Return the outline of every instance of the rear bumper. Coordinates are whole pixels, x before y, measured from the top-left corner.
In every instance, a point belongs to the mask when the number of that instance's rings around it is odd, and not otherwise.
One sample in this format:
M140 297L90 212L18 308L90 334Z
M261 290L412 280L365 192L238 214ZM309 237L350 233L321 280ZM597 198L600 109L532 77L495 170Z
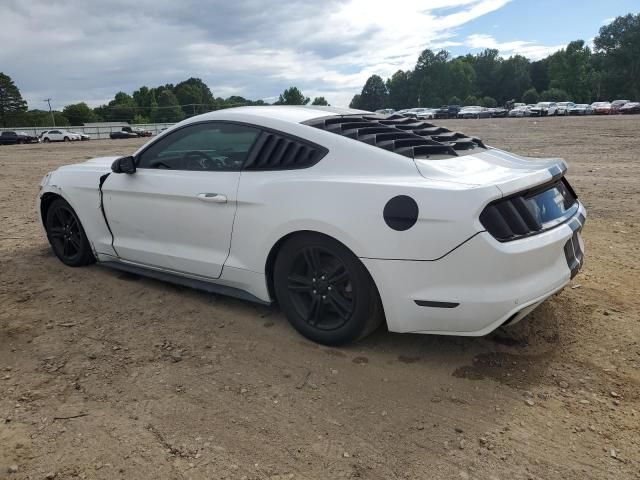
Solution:
M582 265L582 253L584 249L579 233L586 214L581 204L578 213L569 221L558 227L540 234L514 241L501 243L486 232L479 233L440 260L428 261L361 259L369 270L379 290L390 331L475 336L485 335L505 323L519 320L550 296L562 289ZM576 270L575 257L569 258L566 247L568 243L572 245L579 244L579 264Z

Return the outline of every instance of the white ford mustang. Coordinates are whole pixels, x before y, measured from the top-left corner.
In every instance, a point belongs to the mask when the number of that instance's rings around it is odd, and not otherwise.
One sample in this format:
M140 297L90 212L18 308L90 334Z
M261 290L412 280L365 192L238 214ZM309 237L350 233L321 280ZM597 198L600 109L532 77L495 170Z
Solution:
M566 165L562 160L525 158L483 145L482 141L424 122L396 115L386 116L356 110L278 106L227 109L190 118L161 133L129 157L107 157L58 168L44 177L38 197L38 211L54 253L68 266L82 266L96 261L115 268L267 304L277 300L292 325L306 337L325 344L340 344L361 338L374 330L385 318L389 331L482 336L500 326L516 322L569 282L583 264L583 244L580 235L586 212L565 178Z

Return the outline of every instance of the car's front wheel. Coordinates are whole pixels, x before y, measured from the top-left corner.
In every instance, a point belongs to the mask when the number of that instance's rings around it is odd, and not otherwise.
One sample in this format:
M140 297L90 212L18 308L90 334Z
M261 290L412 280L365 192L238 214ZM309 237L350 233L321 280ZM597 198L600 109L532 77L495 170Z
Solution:
M83 228L77 215L70 205L63 198L58 198L52 202L46 213L45 222L45 227L48 239L56 256L65 264L74 267L84 266L96 262L90 245Z
M331 345L345 344L363 338L374 331L380 324L383 318L382 305L373 280L360 260L345 246L327 236L309 233L294 236L285 242L279 253L274 266L274 285L276 296L281 308L294 328L304 336L319 343Z

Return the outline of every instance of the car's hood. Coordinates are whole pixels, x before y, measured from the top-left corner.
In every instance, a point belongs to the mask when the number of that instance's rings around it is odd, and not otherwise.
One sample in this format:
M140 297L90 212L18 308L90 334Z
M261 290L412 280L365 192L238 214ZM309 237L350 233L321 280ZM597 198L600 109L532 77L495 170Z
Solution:
M102 157L94 158L84 162L65 166L59 167L59 170L70 171L68 170L83 171L93 171L101 173L111 172L111 165L116 158L121 158L121 156L111 156L109 157Z
M505 196L548 181L553 177L566 171L566 163L560 158L537 159L518 156L498 149L490 148L479 153L444 159L416 159L415 162L422 176L430 179L457 183L475 187L494 185L500 189Z

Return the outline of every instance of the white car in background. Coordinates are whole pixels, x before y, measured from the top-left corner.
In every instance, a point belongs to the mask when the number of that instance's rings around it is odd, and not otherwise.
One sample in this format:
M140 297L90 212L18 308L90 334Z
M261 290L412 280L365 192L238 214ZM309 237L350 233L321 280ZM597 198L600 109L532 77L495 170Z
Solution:
M508 113L508 117L526 117L530 116L529 106L525 105L521 105L511 109Z
M531 116L550 116L557 115L557 104L554 102L540 102L535 105L529 109Z
M570 110L577 105L573 102L557 102L556 107L557 105L557 109L556 114L558 115L562 115L567 116L570 114Z
M486 146L481 140L400 115L386 116L364 111L324 107L270 106L230 108L189 118L158 135L130 156L97 158L81 163L62 166L43 177L38 196L38 212L55 255L66 265L77 267L97 262L110 267L265 304L277 302L288 320L302 335L323 344L342 344L365 337L385 319L389 331L473 336L484 335L501 326L516 323L570 281L583 265L583 244L580 234L586 213L565 177L566 165L563 160L526 158Z
M44 131L41 135L41 141L45 143L62 141L66 142L71 141L81 141L81 135L64 130L50 130Z

